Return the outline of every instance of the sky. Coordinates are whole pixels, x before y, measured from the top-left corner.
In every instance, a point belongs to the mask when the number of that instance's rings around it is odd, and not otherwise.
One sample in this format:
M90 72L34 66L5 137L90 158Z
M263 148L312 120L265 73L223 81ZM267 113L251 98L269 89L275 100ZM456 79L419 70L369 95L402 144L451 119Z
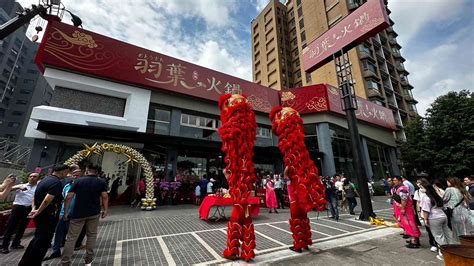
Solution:
M66 8L81 18L85 29L140 46L164 54L184 60L248 80L252 80L250 23L270 0L62 0ZM451 91L459 91L463 89L474 90L474 0L389 0L390 16L395 23L394 28L398 35L397 40L402 46L401 52L406 60L405 67L410 73L408 79L414 87L413 94L418 103L417 108L420 115L424 115L427 108L437 97ZM17 0L24 6L36 5L38 0ZM34 34L33 29L40 22L39 18L30 25L30 35ZM63 21L70 24L70 17L66 15Z

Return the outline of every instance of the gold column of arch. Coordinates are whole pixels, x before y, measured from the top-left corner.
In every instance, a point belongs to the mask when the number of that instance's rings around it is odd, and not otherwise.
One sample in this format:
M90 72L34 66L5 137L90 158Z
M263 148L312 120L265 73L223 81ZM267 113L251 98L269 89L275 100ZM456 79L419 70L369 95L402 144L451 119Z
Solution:
M93 154L101 155L105 152L113 152L119 154L123 154L128 157L127 163L136 163L140 164L141 168L143 169L146 183L146 192L145 197L142 201L142 210L151 210L156 209L156 198L154 198L154 184L152 168L150 164L141 153L130 147L124 145L116 144L105 143L99 144L96 143L91 146L85 144L86 149L79 151L65 162L66 165L78 164L85 159L89 158Z

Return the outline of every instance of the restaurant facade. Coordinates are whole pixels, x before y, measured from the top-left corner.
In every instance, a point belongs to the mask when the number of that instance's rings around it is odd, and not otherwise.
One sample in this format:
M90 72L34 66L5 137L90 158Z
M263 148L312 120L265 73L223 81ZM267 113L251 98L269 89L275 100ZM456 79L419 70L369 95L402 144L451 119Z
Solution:
M227 93L239 93L247 96L255 112L258 125L254 161L257 172L282 173L281 155L277 146L279 140L271 133L271 124L268 115L272 107L281 105L292 107L300 112L304 121L305 141L312 158L320 170L321 175L332 175L341 172L355 179L349 134L338 90L330 85L322 84L279 91L142 48L59 22L49 22L35 61L54 90L51 106L38 106L33 109L25 135L35 140L28 167L30 171L38 167L44 168L66 160L75 153L84 148L84 144L105 143L124 144L141 152L158 172L167 180L181 179L185 175L200 178L205 174L222 175L223 163L220 149L221 143L217 130L220 125L217 103L220 96ZM391 110L359 98L357 112L365 165L370 177L377 179L390 175L399 175L394 136L395 123ZM140 174L137 165L126 165L123 155L107 152L93 160L102 166L103 171L111 176L122 176L135 182Z

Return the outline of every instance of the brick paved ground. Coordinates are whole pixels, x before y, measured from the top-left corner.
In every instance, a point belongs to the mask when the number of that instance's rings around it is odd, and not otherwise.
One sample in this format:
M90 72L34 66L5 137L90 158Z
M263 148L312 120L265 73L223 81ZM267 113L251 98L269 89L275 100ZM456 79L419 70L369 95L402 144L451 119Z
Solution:
M124 206L111 208L109 216L100 222L94 265L186 265L200 263L220 263L225 262L221 256L226 240L226 221L208 222L198 219L198 207L190 205L180 205L176 206L163 206L154 211L149 212ZM257 254L259 255L287 249L292 243L291 233L288 226L289 213L288 209L281 210L279 214L269 214L266 209L261 209L260 216L254 220L256 230ZM317 218L317 213L311 213L313 237L316 243L368 232L379 229L371 226L366 223L354 220L354 216L343 214L339 222L328 219L327 214L322 212ZM14 249L9 255L0 254L0 265L6 265L16 264L24 251ZM387 218L391 218L390 206L385 202L385 198L377 198L373 209L378 210L378 214ZM82 264L85 251L78 251L74 257L74 264ZM45 263L42 265L59 265L59 258ZM23 245L27 245L32 236L23 239ZM230 209L225 210L229 213Z

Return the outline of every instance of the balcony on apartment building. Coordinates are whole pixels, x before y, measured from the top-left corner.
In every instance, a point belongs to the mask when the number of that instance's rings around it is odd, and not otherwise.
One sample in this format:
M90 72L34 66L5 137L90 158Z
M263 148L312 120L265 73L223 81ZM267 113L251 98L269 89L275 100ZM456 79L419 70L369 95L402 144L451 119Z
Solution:
M394 99L392 95L391 97L387 97L387 102L390 108L394 110L397 110L398 108L398 107L395 100Z
M363 76L366 78L374 78L378 79L379 78L377 72L375 65L374 65L370 62L367 60L363 60Z
M400 63L396 65L396 68L399 73L402 74L408 75L409 73L406 69L402 63Z
M374 80L370 79L368 79L367 81L366 79L367 89L367 96L370 98L384 99L384 97L380 89L380 84Z
M393 89L389 83L389 81L387 80L383 80L383 87L386 94L394 95L392 94L394 93Z
M380 48L381 47L381 43L378 41L376 37L372 37L371 40L372 40L372 44L376 47Z
M367 59L375 63L376 61L372 55L372 52L369 47L368 47L364 44L358 46L359 55L361 60L363 59Z

